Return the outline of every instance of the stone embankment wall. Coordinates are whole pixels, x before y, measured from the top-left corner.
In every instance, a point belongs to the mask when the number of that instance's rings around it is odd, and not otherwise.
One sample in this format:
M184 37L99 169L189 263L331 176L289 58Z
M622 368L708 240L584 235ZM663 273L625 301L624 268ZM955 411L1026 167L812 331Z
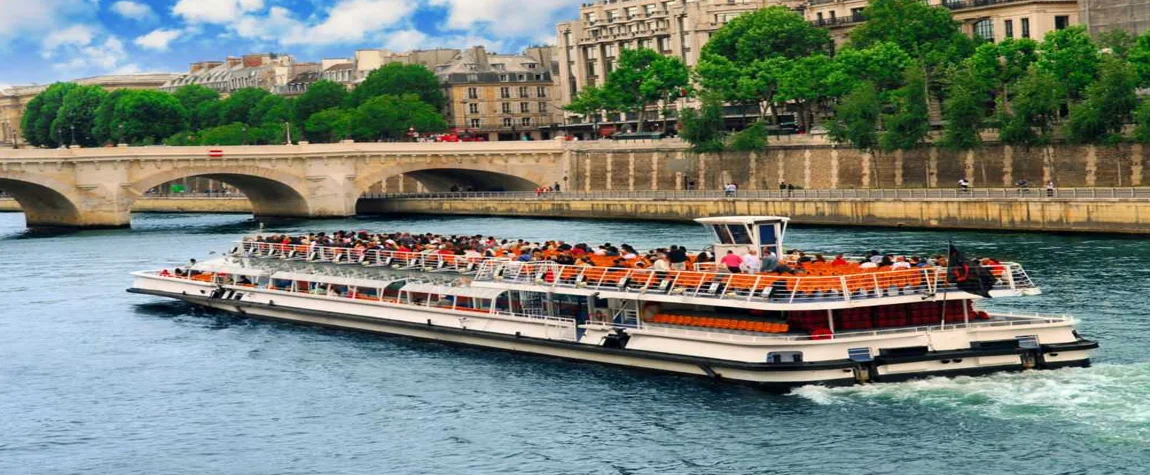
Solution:
M1137 144L1125 144L1114 147L1060 145L1026 148L989 143L979 150L958 153L931 147L912 151L873 155L854 149L823 145L773 145L765 152L733 152L698 154L690 152L680 145L647 142L632 145L584 146L571 150L568 168L569 189L577 191L621 190L681 190L693 182L696 189L721 189L724 184L733 181L743 189L775 189L781 180L806 189L955 187L959 179L965 177L977 187L1009 187L1022 178L1039 187L1052 180L1060 187L1124 187L1150 184L1143 164L1149 162L1150 148Z
M132 212L179 213L241 213L248 214L252 213L251 202L243 198L228 199L216 198L143 198L133 203ZM0 212L18 212L22 211L18 203L13 199L0 199Z
M371 214L399 213L555 217L601 219L687 221L706 216L743 215L773 215L790 216L793 223L804 224L858 226L884 226L918 228L1117 233L1150 233L1150 203L1146 200L1084 200L1035 198L1014 200L969 199L882 200L828 199L754 200L732 199L659 201L655 200L516 200L512 199L428 200L413 199L365 200L360 203L360 213Z

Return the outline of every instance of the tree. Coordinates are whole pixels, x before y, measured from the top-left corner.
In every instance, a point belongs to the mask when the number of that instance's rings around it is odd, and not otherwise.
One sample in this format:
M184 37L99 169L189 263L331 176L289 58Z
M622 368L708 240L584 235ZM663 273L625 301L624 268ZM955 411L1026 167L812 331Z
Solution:
M1142 144L1150 143L1150 100L1142 100L1136 110L1134 115L1136 126L1133 133L1134 140Z
M385 140L401 140L412 128L420 134L440 132L447 128L447 124L437 109L421 100L417 94L408 94L401 96L385 95L372 98L357 108L351 113L348 131L355 140L362 141Z
M1127 59L1133 67L1139 80L1139 87L1150 87L1150 29L1136 38L1134 43L1127 55Z
M973 55L962 64L970 72L964 76L964 81L969 81L966 87L968 92L977 93L981 92L1003 98L1009 102L1009 85L1025 75L1030 66L1037 60L1039 45L1036 41L1029 39L1007 39L999 43L984 43L978 46Z
M249 119L249 123L257 126L261 126L271 124L282 127L282 124L291 120L293 116L294 99L285 99L284 97L276 95L268 95L259 101L252 110Z
M762 121L759 121L742 130L731 134L730 141L728 148L735 151L761 151L765 150L768 144L767 131Z
M846 75L861 81L870 81L881 91L897 88L902 79L903 73L912 63L912 58L896 44L891 42L877 42L862 48L850 46L844 48L835 55L834 59Z
M182 130L186 130L186 112L178 100L170 94L152 90L134 90L122 95L116 103L112 121L118 130L121 125L124 140L130 143L156 143Z
M54 130L52 126L63 103L64 96L78 85L74 83L56 83L51 85L37 96L38 102L34 107L28 107L22 120L22 132L25 139L31 144L37 146L58 147L67 142L66 137L61 141L60 131Z
M218 109L205 104L218 102L220 98L219 93L209 88L199 85L192 84L179 87L172 94L181 104L188 113L189 125L192 130L200 130L214 126L218 120Z
M390 63L370 73L364 81L356 87L348 97L347 104L352 107L357 107L374 97L385 95L401 96L410 93L414 93L423 101L438 109L442 109L447 103L439 80L432 71L421 65L413 64Z
M622 109L635 112L638 120L638 131L644 130L647 106L668 99L689 85L689 71L677 57L663 56L651 49L641 48L639 49L624 49L620 54L617 66L608 75L603 88L609 94L618 99L618 104Z
M1029 146L1048 143L1051 138L1054 122L1057 118L1062 99L1065 95L1058 81L1049 73L1032 66L1024 77L1013 86L1014 96L1009 110L1005 107L998 107L998 116L1000 140L1006 144Z
M242 123L232 123L207 129L195 134L190 134L191 139L188 144L209 145L255 145L280 144L284 142L282 125L269 123L265 125L253 127ZM165 143L172 145L181 140L178 134Z
M971 75L967 70L964 74L956 74L950 81L946 89L946 98L942 105L942 115L944 122L942 137L939 141L939 145L949 150L967 150L978 148L981 144L980 131L985 113L985 96L978 85L970 80Z
M894 112L882 115L882 119L885 129L880 137L880 144L883 151L909 150L917 146L926 136L930 127L927 103L925 77L921 67L914 65L905 70L903 86L893 92L893 100Z
M328 80L321 80L314 83L301 95L295 101L294 120L298 123L303 123L313 114L322 110L341 106L347 101L348 93L346 88L341 84Z
M693 149L698 152L713 152L722 151L724 130L723 105L722 97L714 92L703 93L699 109L687 108L680 112L680 136L692 145Z
M71 89L64 97L61 106L51 126L53 130L63 131L64 136L60 138L65 143L72 144L74 139L75 144L87 147L99 145L100 141L92 133L96 113L103 100L109 94L99 86L79 86Z
M305 123L304 133L309 141L320 143L334 143L347 137L350 128L351 114L342 109L333 108L323 110L312 115Z
M777 101L782 102L791 101L798 110L798 123L802 130L809 131L813 125L816 105L846 94L850 89L856 79L847 74L841 64L822 54L817 54L788 62L788 66L778 74L778 92Z
M879 98L874 84L866 81L858 83L851 92L843 98L835 109L835 116L828 128L829 135L832 140L839 143L848 143L860 150L871 152L878 148L879 144L877 128L881 110Z
M1125 60L1135 45L1136 39L1133 35L1124 29L1119 28L1106 31L1099 34L1097 40L1098 44L1109 51L1109 53L1115 57Z
M1084 27L1074 26L1063 30L1054 30L1046 34L1039 48L1040 54L1037 63L1042 70L1050 74L1060 82L1063 91L1071 101L1080 99L1086 88L1095 79L1101 58L1101 54Z
M1067 137L1074 142L1087 143L1113 142L1121 138L1122 130L1138 103L1136 94L1137 80L1134 70L1128 63L1118 58L1107 56L1100 62L1098 79L1086 89L1086 100L1073 106L1067 126Z
M103 98L100 105L96 110L91 133L99 143L119 143L121 140L119 125L114 122L114 118L115 108L120 99L131 93L131 90L123 89L119 89L111 92Z
M781 72L787 69L790 60L801 58L820 53L829 53L831 42L826 30L814 27L800 15L784 7L774 6L744 14L730 21L712 35L702 50L696 72L703 87L721 94L725 101L742 105L759 105L760 119L766 109L761 106L774 104Z
M227 98L221 101L219 120L222 124L242 123L250 125L260 125L253 122L252 112L262 99L272 95L267 90L251 87L239 89L235 91Z
M582 116L584 120L592 121L594 124L593 128L597 131L601 112L617 110L617 107L611 103L612 99L608 93L602 88L595 86L588 86L579 91L572 99L570 103L563 107L566 110Z

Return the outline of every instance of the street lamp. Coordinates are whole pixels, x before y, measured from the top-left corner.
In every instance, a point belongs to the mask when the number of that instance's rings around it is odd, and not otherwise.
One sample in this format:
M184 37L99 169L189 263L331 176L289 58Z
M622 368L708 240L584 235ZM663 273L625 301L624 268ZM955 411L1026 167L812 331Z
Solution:
M75 125L73 124L69 126L70 130L71 138L71 146L75 146L76 145L75 134Z
M119 123L117 128L118 130L117 145L124 142L123 141L124 137L123 138L124 125L121 123L120 125Z
M246 138L247 126L246 125L242 126L241 125L242 137L242 145L246 145Z
M57 131L57 136L56 138L59 144L59 148L64 148L64 144L62 138L62 128L58 128Z

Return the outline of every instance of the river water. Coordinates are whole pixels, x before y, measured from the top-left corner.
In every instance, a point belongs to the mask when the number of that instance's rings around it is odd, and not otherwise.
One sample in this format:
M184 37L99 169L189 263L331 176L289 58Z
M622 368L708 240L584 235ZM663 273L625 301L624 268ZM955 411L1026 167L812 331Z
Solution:
M788 244L802 248L856 253L875 248L921 253L940 253L949 238L970 255L986 254L1022 262L1047 293L1037 297L992 302L994 309L1071 314L1082 318L1080 332L1101 342L1093 368L918 381L841 389L801 388L783 396L696 379L348 332L239 319L149 297L126 294L130 271L176 264L230 248L230 242L257 227L245 217L230 215L135 215L132 230L96 231L50 236L26 233L20 213L0 216L0 473L506 473L1036 473L1150 473L1150 298L1150 243L1119 237L792 227ZM288 223L271 230L353 229L427 231L654 246L679 243L696 249L707 242L700 227L676 224L464 217L407 217Z

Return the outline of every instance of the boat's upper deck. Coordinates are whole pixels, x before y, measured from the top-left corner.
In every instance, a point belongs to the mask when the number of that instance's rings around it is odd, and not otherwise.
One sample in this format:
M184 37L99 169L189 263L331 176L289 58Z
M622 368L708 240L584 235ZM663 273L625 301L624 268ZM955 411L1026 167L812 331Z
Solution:
M805 263L794 273L722 273L709 263L696 265L696 270L655 270L647 268L631 268L597 265L590 259L580 265L564 265L551 260L527 261L505 257L471 257L433 252L408 252L353 248L278 244L244 241L232 253L240 256L435 272L451 272L471 276L480 285L512 286L523 289L578 294L600 293L606 296L731 305L748 304L752 307L798 309L879 305L926 299L949 293L951 299L972 297L947 280L946 267L936 266L893 269L889 266L868 268L853 264L835 266L825 263ZM1020 264L999 263L985 266L993 279L986 290L995 297L1035 294L1039 291Z

